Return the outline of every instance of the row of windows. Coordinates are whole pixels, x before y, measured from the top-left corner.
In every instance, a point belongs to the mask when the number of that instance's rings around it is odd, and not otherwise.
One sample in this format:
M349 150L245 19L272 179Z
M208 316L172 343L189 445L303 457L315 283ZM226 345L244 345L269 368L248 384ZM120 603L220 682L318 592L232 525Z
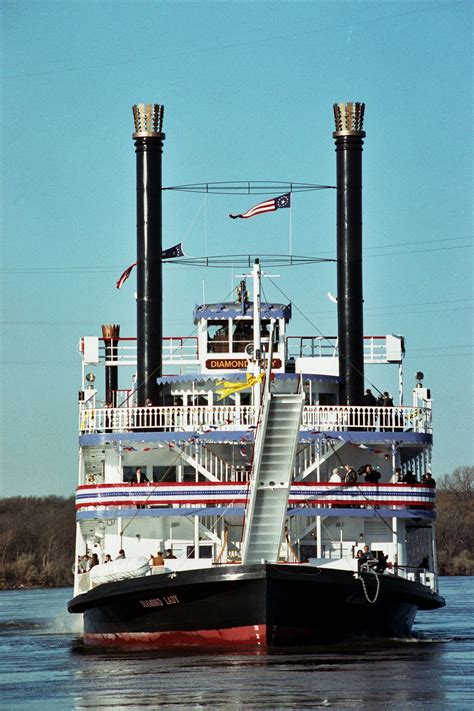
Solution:
M123 481L129 483L132 481L136 467L140 467L142 471L146 474L150 482L158 483L161 482L172 482L176 481L176 466L157 466L147 467L138 463L133 466L123 466ZM182 482L196 481L196 474L194 468L190 466L183 466ZM206 481L205 477L199 473L198 478L199 481Z

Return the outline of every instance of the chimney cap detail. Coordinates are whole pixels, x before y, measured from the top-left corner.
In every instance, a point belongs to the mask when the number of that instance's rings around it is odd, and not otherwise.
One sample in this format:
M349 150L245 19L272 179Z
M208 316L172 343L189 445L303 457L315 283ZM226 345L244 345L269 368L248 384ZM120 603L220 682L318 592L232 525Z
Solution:
M149 137L163 137L162 129L164 112L164 106L157 104L145 104L141 103L132 106L135 131L132 138Z
M359 136L363 137L367 134L363 130L363 124L365 109L365 103L357 102L338 103L333 105L336 131L333 134L334 137L341 136Z

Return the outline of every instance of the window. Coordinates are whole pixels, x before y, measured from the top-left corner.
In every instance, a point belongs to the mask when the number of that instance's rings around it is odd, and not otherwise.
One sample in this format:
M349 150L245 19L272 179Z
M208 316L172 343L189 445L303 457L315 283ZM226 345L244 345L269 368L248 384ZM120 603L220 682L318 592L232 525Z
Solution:
M247 320L240 320L235 322L233 337L233 352L245 352L246 346L249 344L253 344L253 321Z
M183 466L183 482L197 481L196 480L196 470L191 466Z
M199 545L198 553L200 559L212 559L212 545ZM186 549L186 554L187 558L194 558L195 551L195 547L189 544Z
M153 466L153 482L157 483L160 482L171 482L176 480L176 475L175 466Z
M146 468L146 466L140 464L136 464L132 466L124 466L123 469L123 481L129 483L131 482L136 468L140 467L142 471L142 473L146 474L147 473Z
M334 406L337 404L336 401L336 394L334 393L319 393L319 405L324 406Z
M208 343L208 351L213 352L220 353L229 351L229 342L228 321L224 320L217 320L215 321L208 321L207 325Z

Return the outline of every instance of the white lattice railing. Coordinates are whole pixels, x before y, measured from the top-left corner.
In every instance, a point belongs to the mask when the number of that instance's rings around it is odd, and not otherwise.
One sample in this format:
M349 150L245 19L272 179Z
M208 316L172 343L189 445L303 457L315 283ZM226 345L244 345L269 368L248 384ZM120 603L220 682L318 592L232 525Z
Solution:
M91 433L113 431L141 430L184 431L238 430L245 429L256 424L256 415L254 406L214 405L216 406L182 406L152 407L90 408L80 405L79 420L80 433ZM318 406L305 406L303 412L302 427L310 431L342 431L349 430L400 431L412 431L420 433L432 433L431 409L416 407Z

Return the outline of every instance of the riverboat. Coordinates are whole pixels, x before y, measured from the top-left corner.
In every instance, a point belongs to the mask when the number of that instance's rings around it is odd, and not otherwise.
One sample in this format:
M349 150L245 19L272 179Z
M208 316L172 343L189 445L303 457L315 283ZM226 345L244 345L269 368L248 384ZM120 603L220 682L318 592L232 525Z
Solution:
M354 637L403 637L410 634L417 610L443 607L444 601L438 593L435 538L435 488L429 476L432 444L432 398L420 372L408 405L404 404L404 338L397 335L366 336L362 328L361 171L363 104L336 105L338 284L338 336L290 335L292 304L262 302L261 281L271 260L253 256L232 300L195 306L196 336L163 338L161 307L161 200L162 106L134 106L137 165L137 339L121 337L118 325L102 325L102 335L81 338L82 380L79 396L79 481L76 492L77 532L74 596L67 608L84 616L84 641L90 645L250 647L328 643ZM363 372L366 365L395 370L399 387L397 400L370 401Z

